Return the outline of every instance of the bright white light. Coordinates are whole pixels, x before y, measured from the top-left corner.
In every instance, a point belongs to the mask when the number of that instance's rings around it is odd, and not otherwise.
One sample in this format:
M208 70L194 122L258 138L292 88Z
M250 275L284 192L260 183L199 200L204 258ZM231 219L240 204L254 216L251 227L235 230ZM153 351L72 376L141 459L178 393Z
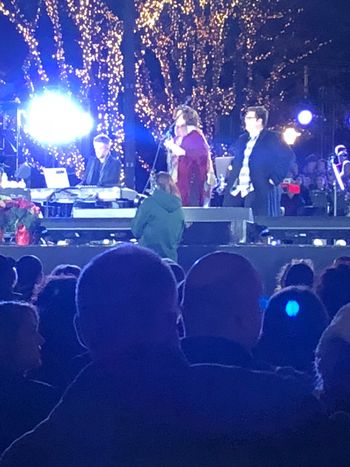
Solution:
M342 239L339 239L335 241L335 245L337 246L341 246L343 247L347 246L347 244L346 240Z
M298 121L301 125L308 125L312 122L313 118L313 115L311 111L306 109L299 112L299 113L297 117Z
M302 134L294 129L296 128L290 127L288 128L286 128L283 133L283 137L285 141L288 145L294 145L297 139L297 138Z
M317 238L313 240L313 245L315 246L322 247L320 246L325 246L326 244L326 240L324 239L319 239Z
M40 95L34 97L29 104L26 114L26 122L25 129L33 138L42 143L47 144L64 144L69 143L90 133L93 127L93 118L86 112L72 99L67 95L51 91L48 91Z

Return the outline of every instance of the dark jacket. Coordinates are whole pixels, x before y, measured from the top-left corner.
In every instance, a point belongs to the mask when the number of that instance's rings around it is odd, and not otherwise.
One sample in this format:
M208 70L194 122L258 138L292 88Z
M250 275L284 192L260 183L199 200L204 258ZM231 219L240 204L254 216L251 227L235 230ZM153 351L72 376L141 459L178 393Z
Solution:
M45 419L58 401L59 395L53 387L43 383L18 376L10 375L3 371L0 371L0 453L12 443L17 438L36 426L39 422Z
M275 370L272 367L262 362L258 362L251 353L250 353L237 343L229 339L219 337L207 336L197 336L195 337L186 337L181 340L181 347L186 357L191 364L202 364L200 363L227 365L232 366L237 366L248 369L271 371Z
M119 182L120 178L121 164L119 159L110 154L103 165L95 156L89 158L86 168L84 176L82 182L83 185L100 186L106 187L111 186L116 186Z
M250 178L254 189L254 200L252 206L254 215L259 215L264 216L269 215L269 196L274 186L280 184L285 177L295 157L293 152L287 144L283 142L279 134L268 130L263 130L260 134L254 146L249 159ZM239 174L242 167L246 145L249 139L249 133L244 133L238 140L235 146L231 147L234 157L232 164L232 169L229 174L226 188L224 194L224 206L230 206L232 198L230 192L233 187L238 181Z
M4 467L47 467L186 466L279 466L320 466L325 458L329 461L329 443L333 443L328 421L316 399L304 393L293 381L281 379L270 373L255 372L239 368L210 365L189 366L180 351L169 347L146 346L129 352L108 363L93 363L81 373L46 420L11 446L0 463ZM327 442L319 437L320 433L327 433ZM333 465L340 465L332 458Z
M177 262L177 249L181 239L184 227L184 216L180 199L176 196L159 189L156 189L154 193L149 198L145 199L138 209L135 217L132 223L132 232L139 241L140 245L151 249L164 258L169 258Z

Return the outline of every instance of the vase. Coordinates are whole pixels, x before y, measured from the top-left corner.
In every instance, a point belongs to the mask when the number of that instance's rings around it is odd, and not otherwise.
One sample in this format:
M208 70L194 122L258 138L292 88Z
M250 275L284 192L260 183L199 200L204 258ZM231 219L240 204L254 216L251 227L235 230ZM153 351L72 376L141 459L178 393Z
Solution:
M22 246L26 246L31 244L32 236L30 231L23 225L19 225L17 228L15 235L15 240L16 244Z

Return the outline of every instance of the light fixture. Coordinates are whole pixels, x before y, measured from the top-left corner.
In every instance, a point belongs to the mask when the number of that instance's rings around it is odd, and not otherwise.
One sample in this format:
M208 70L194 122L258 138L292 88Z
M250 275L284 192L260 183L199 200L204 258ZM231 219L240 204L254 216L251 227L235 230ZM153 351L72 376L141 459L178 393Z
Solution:
M335 241L335 245L338 246L344 247L348 245L347 244L346 240L342 239L338 239Z
M324 239L315 238L312 242L314 246L320 247L322 246L326 246L327 242L326 239Z
M82 108L80 104L68 95L61 92L48 90L32 98L25 112L25 131L31 135L34 139L43 144L52 145L60 145L70 143L90 133L93 127L93 118Z
M289 127L284 130L283 135L284 141L289 145L294 145L297 139L301 134L301 133L297 131L294 127Z
M308 126L312 121L314 116L313 115L312 111L308 109L304 109L300 111L297 116L297 119L300 125L304 126Z

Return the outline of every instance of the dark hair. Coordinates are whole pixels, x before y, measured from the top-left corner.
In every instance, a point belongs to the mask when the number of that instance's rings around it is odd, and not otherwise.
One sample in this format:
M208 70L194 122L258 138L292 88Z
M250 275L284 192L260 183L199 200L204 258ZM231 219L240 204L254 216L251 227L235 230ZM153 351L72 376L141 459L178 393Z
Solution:
M72 276L78 278L82 269L79 266L70 264L61 264L59 265L58 265L52 270L50 275L53 276L63 276L61 275L68 276Z
M156 183L158 188L166 192L174 195L180 198L181 198L180 192L179 191L177 187L170 174L166 172L158 172L156 175Z
M40 332L46 340L43 349L44 350L43 357L45 357L45 347L55 348L60 348L63 355L71 354L71 357L75 356L81 348L78 343L73 323L76 310L75 295L77 280L75 277L53 276L49 276L37 292L35 301L40 317Z
M327 313L324 306L317 296L310 289L303 287L292 286L281 290L273 295L270 300L266 309L262 337L258 346L261 357L273 365L282 366L291 366L302 371L311 371L314 353L320 337L327 325L329 320Z
M111 139L105 134L99 134L95 136L93 140L94 143L102 143L108 145L111 143Z
M305 159L305 165L311 162L318 162L318 158L315 154L312 154L308 155Z
M9 294L13 291L13 287L15 284L17 277L16 271L11 264L11 260L0 254L0 278L1 276L0 285L0 301L8 298Z
M349 265L350 267L350 256L340 256L333 261L333 265L336 267L340 265L341 264Z
M263 106L251 106L246 108L245 114L248 112L254 112L257 119L257 120L261 119L264 127L267 125L269 114L268 110Z
M346 264L339 264L338 266L327 268L320 277L320 281L317 288L317 292L324 304L330 317L333 318L333 317L341 307L350 302L350 266Z
M29 285L33 285L40 279L43 272L43 265L40 259L33 255L25 255L18 260L16 264L16 268L18 276L18 286Z
M107 341L115 341L117 334L124 335L136 329L142 334L144 329L149 329L155 316L161 313L176 311L169 308L177 303L177 293L175 279L170 269L159 256L147 249L129 244L123 244L95 257L83 270L78 281L76 297L79 325L83 332L85 338L93 336L93 341L86 342L90 349L102 345Z
M313 287L314 278L314 274L313 265L312 261L308 259L293 259L284 265L281 269L277 275L277 283L276 292L282 288L294 285L298 285L310 287Z
M22 302L14 301L0 301L0 340L5 342L5 343L14 339L21 325L23 320L26 315L31 314L38 322L39 320L38 315L35 307L31 304Z
M180 105L175 109L174 114L174 120L180 111L183 116L184 120L185 120L187 125L192 125L196 127L200 127L200 118L196 110L195 110L189 106L185 105Z

